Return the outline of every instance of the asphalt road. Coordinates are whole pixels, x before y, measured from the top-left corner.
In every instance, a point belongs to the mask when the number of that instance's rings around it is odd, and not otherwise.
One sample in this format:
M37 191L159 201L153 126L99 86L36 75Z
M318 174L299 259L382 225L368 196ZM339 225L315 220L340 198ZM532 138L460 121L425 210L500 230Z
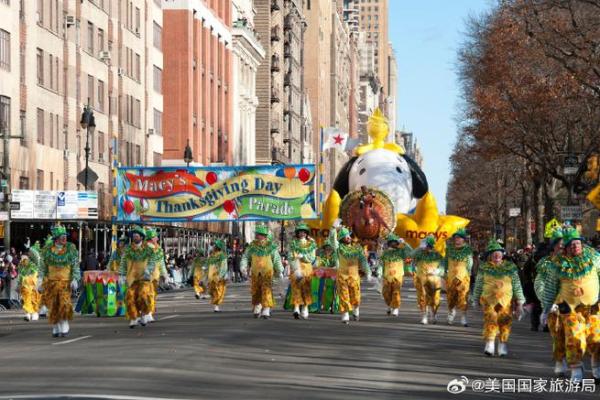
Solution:
M569 393L475 393L470 386L475 379L551 379L552 375L549 334L530 332L526 320L515 324L507 358L487 358L482 353L480 312L472 312L470 328L445 325L445 300L442 305L441 320L437 325L421 326L418 322L414 294L407 283L399 319L386 316L383 301L373 287L363 288L363 302L360 321L344 326L337 315L323 314L313 315L307 320L294 320L290 313L277 309L270 320L254 320L250 311L248 285L230 285L221 314L214 314L207 300L196 300L190 290L162 294L159 299L157 322L144 328L129 329L124 318L98 318L91 316L77 316L71 324L71 334L68 338L52 339L47 321L25 322L16 311L0 312L0 398L100 398L93 395L108 395L101 398L222 399L442 399L450 398L483 399L576 399L597 398L597 394ZM457 395L448 393L447 383L462 376L469 380L466 391ZM544 389L552 390L549 382Z

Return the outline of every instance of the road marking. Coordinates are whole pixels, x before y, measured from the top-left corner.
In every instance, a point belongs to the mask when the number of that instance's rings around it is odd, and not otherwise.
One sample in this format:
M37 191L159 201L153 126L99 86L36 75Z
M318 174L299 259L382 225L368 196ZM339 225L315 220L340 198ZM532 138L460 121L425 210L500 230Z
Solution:
M87 335L89 336L84 336L68 340L65 341L52 343L52 345L61 345L75 342L81 340L86 339L91 337L93 336Z
M175 318L181 315L177 314L174 314L176 315L171 315L159 318L157 321L161 321L169 319Z
M86 394L61 394L57 395L28 395L6 396L0 396L0 400L25 399L55 399L59 400L84 398L101 400L99 399L114 400L174 400L174 398L162 398L152 397L138 396L116 395L108 395Z

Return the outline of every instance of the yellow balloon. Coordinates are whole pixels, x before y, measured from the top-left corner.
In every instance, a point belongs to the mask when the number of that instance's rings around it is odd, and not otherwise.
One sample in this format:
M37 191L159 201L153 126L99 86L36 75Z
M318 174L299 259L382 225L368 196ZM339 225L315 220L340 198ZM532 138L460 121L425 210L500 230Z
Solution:
M458 229L466 227L470 220L461 217L449 215L440 215L437 206L434 196L429 192L418 202L414 215L402 214L397 214L397 225L395 230L396 234L405 239L406 242L413 247L417 247L423 239L432 234L436 239L435 249L442 254L445 254L445 248L446 242Z

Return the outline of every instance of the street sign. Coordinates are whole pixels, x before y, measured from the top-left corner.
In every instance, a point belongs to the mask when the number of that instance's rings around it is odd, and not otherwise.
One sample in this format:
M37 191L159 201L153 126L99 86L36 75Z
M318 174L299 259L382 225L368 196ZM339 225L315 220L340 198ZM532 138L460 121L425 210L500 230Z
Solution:
M10 202L10 210L12 211L16 211L20 210L20 202Z
M521 209L519 208L510 208L509 211L509 217L516 217L520 216L521 212Z
M564 220L582 220L583 216L583 211L582 206L562 206L560 212L561 210L561 219Z
M98 175L89 167L87 168L88 172L88 186L91 185L98 180ZM86 169L85 168L77 175L77 179L79 183L85 186L85 173Z
M94 191L45 191L23 190L13 190L12 195L14 201L10 203L11 209L11 217L14 219L37 219L48 220L57 219L64 220L72 219L76 220L81 219L98 219L98 194Z

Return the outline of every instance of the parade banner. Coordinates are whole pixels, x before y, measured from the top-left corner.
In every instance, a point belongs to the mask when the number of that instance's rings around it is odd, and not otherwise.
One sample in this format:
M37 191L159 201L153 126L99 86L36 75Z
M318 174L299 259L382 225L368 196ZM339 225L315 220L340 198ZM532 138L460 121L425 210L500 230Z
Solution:
M122 167L117 170L117 221L122 222L177 222L200 221L204 222L285 220L314 219L318 217L315 199L315 165L265 165L260 166L210 167L138 167Z

